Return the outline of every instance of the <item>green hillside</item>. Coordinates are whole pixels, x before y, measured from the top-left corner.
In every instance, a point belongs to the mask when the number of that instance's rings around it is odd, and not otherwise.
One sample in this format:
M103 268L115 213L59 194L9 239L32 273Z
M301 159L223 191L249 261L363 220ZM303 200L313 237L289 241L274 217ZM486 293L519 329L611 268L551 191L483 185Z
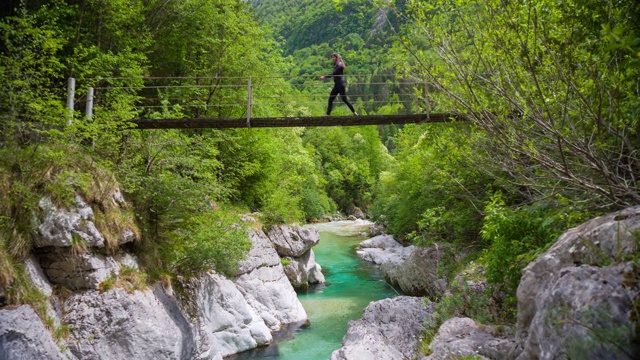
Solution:
M329 56L333 51L342 54L349 67L349 71L355 74L370 74L379 73L383 70L389 72L391 66L386 54L393 43L398 25L394 11L387 7L382 7L370 0L357 0L340 2L305 0L256 0L252 2L255 8L257 19L271 29L275 38L282 43L285 56L291 55L296 67L297 74L313 74L324 73L329 63Z

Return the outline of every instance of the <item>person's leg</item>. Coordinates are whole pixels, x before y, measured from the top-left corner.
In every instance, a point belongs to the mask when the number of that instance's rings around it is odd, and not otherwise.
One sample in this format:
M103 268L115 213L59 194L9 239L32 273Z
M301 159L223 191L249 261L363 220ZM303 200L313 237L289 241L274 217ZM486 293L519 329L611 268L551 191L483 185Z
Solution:
M336 86L334 86L331 91L330 96L328 102L327 115L330 115L332 110L334 100L338 94L339 90Z
M357 115L357 114L352 104L349 102L345 93L341 93L341 98L343 102L347 105L352 112L353 113Z
M343 86L339 89L339 93L341 98L343 102L347 105L354 115L358 115L355 110L353 106L348 100L346 94L346 90L344 86Z

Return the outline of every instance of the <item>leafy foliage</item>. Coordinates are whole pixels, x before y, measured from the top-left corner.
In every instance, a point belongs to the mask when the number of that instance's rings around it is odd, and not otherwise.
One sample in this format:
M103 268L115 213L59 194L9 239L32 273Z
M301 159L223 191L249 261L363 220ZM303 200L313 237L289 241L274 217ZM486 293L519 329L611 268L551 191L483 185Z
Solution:
M232 277L237 269L237 262L242 259L252 246L245 229L238 225L239 219L228 215L223 212L216 212L210 211L191 218L184 224L185 228L177 229L171 232L170 236L176 239L163 249L163 255L167 257L170 263L169 268L175 272L190 275L197 274L213 267L218 272Z
M397 59L404 64L406 72L425 79L437 90L433 94L437 109L462 112L488 134L482 150L490 154L488 165L508 175L520 188L520 196L533 201L559 193L564 198L590 199L596 207L622 207L638 202L638 114L639 33L640 8L636 2L624 1L614 4L586 0L566 1L506 2L496 1L441 2L410 1L412 24L404 29L407 36L402 38L397 49Z
M18 15L5 18L0 24L0 41L2 52L0 59L0 88L0 114L0 144L6 144L14 138L23 143L27 143L40 137L54 134L54 130L66 122L62 104L59 99L63 98L64 91L60 89L59 84L64 66L58 56L64 42L57 34L55 20L47 18L41 14L31 14L22 9Z
M302 221L309 210L317 216L334 208L325 194L312 157L300 141L300 129L276 131L128 131L128 120L143 115L155 118L173 118L184 115L218 117L243 116L245 110L211 106L223 98L246 97L246 84L234 89L231 82L249 72L255 76L269 76L284 66L278 47L254 20L248 4L233 0L188 0L171 2L51 0L20 7L12 17L3 17L0 26L3 43L0 54L3 88L0 92L2 131L0 142L3 155L0 171L5 189L2 217L6 254L19 260L30 252L31 244L31 214L38 211L39 197L49 196L60 206L72 206L77 192L96 207L96 223L108 239L115 240L121 228L141 229L138 236L144 240L136 245L146 267L156 275L171 272L194 274L212 267L229 274L248 249L248 239L241 229L232 226L238 219L234 214L252 209L262 211L267 222ZM76 110L72 118L63 107L66 88L63 72L76 78L77 94L82 100L88 84L97 88L93 116L84 120ZM130 210L136 217L102 205L108 176L96 176L97 168L113 174L133 206ZM281 114L278 102L268 101L255 109L258 114ZM138 107L141 97L159 97L159 107ZM144 85L166 85L167 81L182 88L153 90L143 89ZM190 77L192 83L167 79L176 76ZM15 272L6 271L7 284L15 278ZM195 100L175 105L175 97ZM188 91L186 85L207 85ZM301 110L294 104L288 111L295 113ZM89 165L84 154L88 154L95 163ZM228 79L219 84L209 79ZM75 250L84 251L79 241ZM152 74L155 79L143 79Z
M364 127L341 128L337 127L329 128L317 128L307 129L304 135L305 145L318 156L318 166L321 166L321 173L326 182L327 194L337 205L339 210L350 213L356 207L367 210L373 199L373 191L379 174L386 167L390 157L382 144L375 128L362 126Z
M437 333L441 325L447 320L454 317L466 317L471 318L481 324L504 324L509 323L515 319L510 317L506 318L504 312L488 293L472 289L466 282L466 278L459 281L455 281L451 284L449 294L440 299L434 306L434 310L431 317L426 318L423 325L425 332L420 340L420 348L422 352L428 355L432 353L430 345ZM511 331L508 327L500 326L494 327L486 327L485 330L489 332L502 333L507 333Z
M244 0L46 0L26 3L0 15L0 264L0 286L17 285L11 301L26 301L19 263L31 252L33 218L40 198L47 195L59 206L71 206L78 192L94 206L96 221L112 245L119 228L139 228L141 241L133 245L151 276L167 278L176 273L193 275L211 268L230 275L250 246L238 214L257 210L265 224L300 221L332 212L367 209L395 235L425 247L437 241L470 257L483 247L488 279L509 297L514 294L521 268L565 229L589 214L638 203L638 136L640 49L640 5L633 1L603 2L587 0L516 2L490 1L370 1L252 0L254 9ZM377 128L372 127L259 130L132 131L128 120L142 116L155 119L187 117L246 117L246 106L230 106L246 98L248 74L257 100L253 116L323 115L330 82L322 89L315 78L330 71L330 53L341 52L347 64L348 93L362 114L394 114L409 111L449 111L462 113L472 122ZM71 113L63 107L68 75L78 80L76 110L81 107L89 85L97 91L93 117L83 118L81 109ZM117 181L133 205L123 216L104 205L105 193ZM464 307L469 315L480 316L472 306L487 299L468 298L462 290L440 306L441 314L452 314ZM335 115L348 114L344 106L337 106ZM86 251L81 241L75 251Z
M486 214L481 233L483 239L491 244L483 254L482 261L485 266L487 281L495 286L504 296L507 304L515 305L516 299L516 293L522 271L527 264L535 259L552 244L563 231L586 220L585 213L569 206L562 208L551 208L541 203L528 206L523 206L513 209L506 206L500 193L496 193L486 207Z
M474 165L482 161L478 153L474 152L474 139L482 135L472 128L459 124L442 126L433 124L428 126L406 126L397 135L395 165L381 175L377 199L372 209L375 218L388 224L388 230L398 238L406 237L421 245L442 241L459 243L474 244L482 219L481 206L492 183L490 177Z

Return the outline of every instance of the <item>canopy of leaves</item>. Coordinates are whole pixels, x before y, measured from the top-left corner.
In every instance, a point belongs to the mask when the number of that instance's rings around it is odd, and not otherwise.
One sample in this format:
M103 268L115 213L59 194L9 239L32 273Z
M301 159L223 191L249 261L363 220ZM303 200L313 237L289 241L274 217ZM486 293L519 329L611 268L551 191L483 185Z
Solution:
M395 163L389 170L382 173L377 196L372 212L375 218L388 224L388 230L399 238L407 237L422 245L434 242L465 242L467 246L475 243L482 219L482 208L493 188L499 187L482 169L474 166L483 157L474 150L475 140L483 135L467 124L455 124L453 125L418 125L405 126L396 138Z
M133 206L142 231L142 241L136 245L147 268L157 273L174 272L193 274L211 267L229 274L248 249L246 233L235 224L242 224L236 214L252 210L261 211L266 223L299 221L335 210L335 206L328 198L313 154L303 146L300 129L263 130L133 131L127 121L135 117L170 118L185 116L234 117L246 116L246 107L213 106L224 101L246 98L246 74L265 77L275 75L285 67L279 47L253 18L252 10L246 2L233 0L206 0L157 1L49 0L9 9L1 14L0 82L1 146L6 153L31 154L28 162L42 164L44 170L60 161L60 157L51 157L51 149L74 158L83 152L105 170L114 174ZM50 179L55 186L36 183L29 178L17 161L2 162L2 173L12 189L22 189L21 201L26 210L18 211L12 204L5 213L9 222L22 218L26 227L39 198L56 189L64 199L79 186L73 182L66 188ZM76 109L81 108L88 86L95 87L94 113L90 119L82 118L82 110L71 113L64 108L68 75L76 78ZM269 100L256 107L257 113L278 115L303 111L295 103L283 108L278 102ZM24 244L2 243L10 254L17 254L14 248L29 251L29 241ZM28 237L30 229L11 226ZM289 90L283 87L279 91L285 98ZM157 100L142 103L141 98ZM3 235L3 239L19 239Z
M637 180L640 174L638 110L640 106L640 5L634 1L604 2L591 0L511 2L497 1L433 2L409 1L413 22L404 29L406 35L398 42L397 57L405 66L405 72L427 79L436 90L433 95L437 109L462 112L488 134L482 147L489 155L487 165L507 174L521 188L521 196L533 201L559 193L565 198L591 201L593 206L616 208L637 203L640 199Z

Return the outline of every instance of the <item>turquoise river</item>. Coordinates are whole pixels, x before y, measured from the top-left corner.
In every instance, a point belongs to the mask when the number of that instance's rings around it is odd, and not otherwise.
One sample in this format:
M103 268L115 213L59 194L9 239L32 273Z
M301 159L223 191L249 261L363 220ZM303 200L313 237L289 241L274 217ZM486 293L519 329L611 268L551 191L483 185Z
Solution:
M396 291L386 283L380 273L374 266L359 259L356 254L356 246L367 237L359 235L368 229L367 224L361 221L338 221L327 223L306 225L317 228L320 234L320 243L313 248L317 262L322 266L326 280L326 284L314 286L307 290L298 292L298 296L308 315L309 324L294 324L274 334L274 343L267 347L230 356L227 360L262 359L277 360L328 360L333 351L340 348L343 337L347 330L349 320L355 320L361 318L364 309L369 302L399 295Z

